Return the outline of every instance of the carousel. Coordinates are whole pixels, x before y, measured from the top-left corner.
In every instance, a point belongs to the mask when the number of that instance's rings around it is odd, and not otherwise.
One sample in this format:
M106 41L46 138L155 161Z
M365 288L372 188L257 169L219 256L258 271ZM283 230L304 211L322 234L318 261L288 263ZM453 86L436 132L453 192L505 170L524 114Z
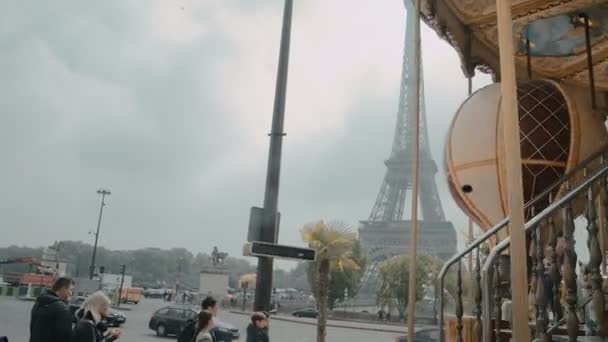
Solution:
M601 341L608 334L606 250L608 151L608 135L605 124L608 105L608 1L586 0L414 0L419 18L454 47L461 59L462 69L469 82L469 97L455 111L445 145L445 166L452 195L461 208L480 229L480 235L468 244L467 248L446 263L439 276L438 321L442 341ZM471 82L476 72L489 73L496 82L473 92ZM457 280L456 298L450 298L445 289L448 274L454 274ZM589 257L578 259L574 244L588 250ZM584 229L587 241L575 241L574 233ZM466 258L472 258L472 266L466 267Z

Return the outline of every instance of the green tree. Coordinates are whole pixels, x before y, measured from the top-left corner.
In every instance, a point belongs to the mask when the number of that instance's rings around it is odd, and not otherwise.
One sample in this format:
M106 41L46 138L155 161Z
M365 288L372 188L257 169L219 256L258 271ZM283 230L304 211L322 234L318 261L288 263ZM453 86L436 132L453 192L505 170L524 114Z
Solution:
M132 250L110 250L100 246L98 250L96 262L97 266L104 266L107 273L119 273L121 265L126 265L128 274L133 276L133 285L147 288L174 287L179 274L182 288L198 288L200 279L200 272L211 264L208 254L199 253L195 256L189 251L183 248L162 249L158 248L147 248ZM78 241L61 241L58 257L68 264L68 274L77 277L87 277L92 253L92 245ZM229 271L229 280L230 286L234 287L238 285L238 280L241 275L254 271L255 267L247 260L229 257L225 261L226 267ZM40 258L44 248L34 248L12 246L0 248L0 260L24 257ZM19 271L28 271L23 266ZM9 269L5 266L5 270Z
M317 342L325 342L326 334L327 312L330 283L330 278L332 270L359 270L360 268L353 258L353 250L357 240L356 235L352 233L348 225L339 221L326 222L321 221L317 223L305 226L302 230L302 234L303 240L309 244L309 247L316 250L316 261L318 281L318 289L317 304L319 312L317 326Z
M365 254L358 239L354 242L351 259L357 264L358 268L341 270L337 269L332 269L330 275L330 279L328 299L328 309L333 310L338 302L344 301L345 294L348 294L348 298L354 298L357 294L360 286L360 282L367 262ZM317 299L319 295L318 276L318 262L308 264L307 277L311 291Z
M400 318L404 318L408 303L409 279L409 257L405 255L400 255L391 258L382 263L379 270L380 284L377 294L377 301L379 305L396 306L400 314ZM423 299L425 286L436 284L435 283L436 276L439 271L437 259L425 255L421 255L417 258L416 285L416 301Z

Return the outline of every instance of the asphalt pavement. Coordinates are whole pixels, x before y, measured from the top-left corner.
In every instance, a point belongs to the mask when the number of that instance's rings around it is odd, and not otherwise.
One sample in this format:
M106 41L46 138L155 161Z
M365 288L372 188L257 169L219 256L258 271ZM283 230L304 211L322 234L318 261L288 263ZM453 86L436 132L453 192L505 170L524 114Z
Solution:
M136 305L130 305L123 312L127 318L127 322L123 329L123 335L119 341L130 342L167 342L176 341L173 337L163 338L156 337L153 331L148 329L148 322L153 312L167 303L160 300L146 299ZM0 336L5 335L9 337L9 342L29 342L29 315L33 302L22 301L6 297L0 297ZM270 342L316 342L316 327L313 325L287 321L271 320L270 335ZM328 327L327 342L366 342L370 341L381 342L394 342L396 336L401 335L396 333L369 331L356 329ZM247 316L233 314L226 311L220 312L220 316L223 321L235 325L241 333L241 337L238 341L245 341L245 329L249 321Z

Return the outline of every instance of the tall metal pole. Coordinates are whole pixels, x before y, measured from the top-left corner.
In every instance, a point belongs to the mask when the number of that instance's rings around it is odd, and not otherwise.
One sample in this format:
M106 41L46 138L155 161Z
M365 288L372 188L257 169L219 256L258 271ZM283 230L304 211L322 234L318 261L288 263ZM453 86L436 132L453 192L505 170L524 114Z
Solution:
M102 217L103 209L105 205L105 196L111 194L110 190L100 189L96 192L102 195L102 197L99 214L97 227L95 235L95 239L92 256L91 263L89 271L89 276L92 280L95 272L96 254L97 254L98 240L99 236Z
M270 141L264 203L264 211L261 232L261 241L276 243L277 231L277 217L281 159L284 122L289 55L291 24L292 20L293 0L286 0L284 9L278 68L273 112L272 127L270 135ZM258 262L254 306L255 311L269 311L272 289L273 258L259 257Z
M473 219L469 215L468 222L468 242L470 246L474 240ZM468 270L471 275L473 275L473 253L472 250L469 254L468 259ZM472 77L468 77L468 97L471 97L472 93Z
M410 250L410 256L408 292L408 341L414 341L415 328L414 324L415 320L416 288L417 247L418 231L418 214L419 170L420 142L420 68L421 61L420 42L420 0L404 0L407 1L414 1L415 5L414 25L415 39L413 59L412 64L414 67L412 71L413 78L412 82L413 100L411 113L414 115L413 123L415 127L414 132L414 139L413 150L414 154L412 188L412 198L411 219L412 225L411 229Z
M522 166L520 140L520 132L513 40L511 0L496 0L501 83L501 90L502 98L501 109L503 128L506 174L508 189L508 207L510 218L510 232L511 246L510 250L511 268L512 303L514 315L512 324L513 328L512 340L519 342L530 342L530 330L528 322L528 289L526 239L524 227L525 222L522 177Z

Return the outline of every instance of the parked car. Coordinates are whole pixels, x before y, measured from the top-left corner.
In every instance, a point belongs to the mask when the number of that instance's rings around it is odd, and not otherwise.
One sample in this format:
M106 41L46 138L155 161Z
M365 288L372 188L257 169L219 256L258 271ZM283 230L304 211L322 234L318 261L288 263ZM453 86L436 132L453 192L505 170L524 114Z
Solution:
M149 322L149 328L155 331L158 336L166 336L170 335L179 336L189 320L194 320L198 318L198 310L189 306L179 305L170 305L157 310L152 316ZM239 329L230 324L217 319L214 319L215 325L214 329L218 342L230 342L234 339L238 339L240 336Z
M439 332L440 332L438 328L430 328L426 329L423 329L416 332L414 336L414 342L432 342L439 341ZM396 337L395 342L408 342L408 336L399 336L401 337Z
M292 313L293 316L298 317L318 318L318 313L317 309L313 308L305 308L303 309L297 310Z
M110 327L119 327L126 322L126 318L123 314L110 310L109 314L105 319L105 323ZM69 305L70 312L73 318L74 323L78 321L77 313L78 309L82 306L82 304L86 299L86 297L80 296L75 296L70 300Z

